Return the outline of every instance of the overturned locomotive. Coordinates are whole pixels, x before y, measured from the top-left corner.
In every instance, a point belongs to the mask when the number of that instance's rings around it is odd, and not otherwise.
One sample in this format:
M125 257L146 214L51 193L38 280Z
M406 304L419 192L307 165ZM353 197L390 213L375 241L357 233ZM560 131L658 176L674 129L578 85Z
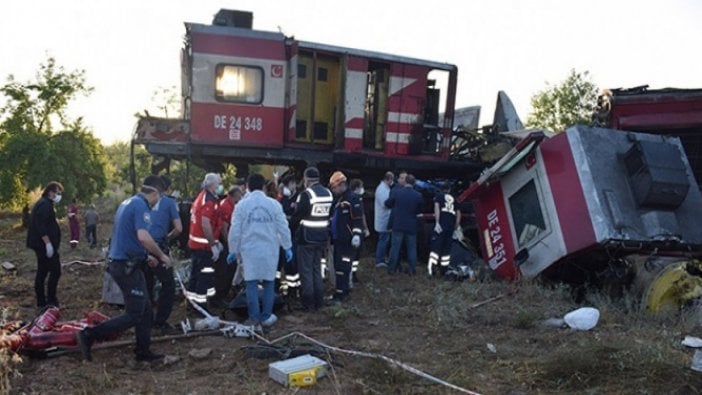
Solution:
M474 201L477 224L483 257L497 274L508 279L531 278L541 274L572 282L602 283L612 279L624 277L640 257L657 258L662 256L675 257L694 273L690 260L699 256L702 249L702 228L698 225L702 214L702 196L679 139L672 137L581 126L575 126L548 139L543 133L531 133L499 161L487 170L458 199Z

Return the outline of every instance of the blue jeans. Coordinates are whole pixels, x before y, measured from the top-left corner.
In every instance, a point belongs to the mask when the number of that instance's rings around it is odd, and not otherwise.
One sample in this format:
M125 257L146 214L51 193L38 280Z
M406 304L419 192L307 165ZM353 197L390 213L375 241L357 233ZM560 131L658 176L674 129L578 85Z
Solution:
M393 273L398 269L400 250L404 240L406 247L406 252L410 273L414 273L416 270L417 252L417 248L416 244L417 238L416 234L399 231L392 231L391 247L390 252L390 261L388 267L388 272Z
M272 315L275 295L274 290L274 282L263 280L263 293L262 298L263 310L261 311L260 301L258 287L258 280L251 280L249 281L245 281L246 287L246 296L249 319L258 322L265 321Z
M384 232L378 232L378 238L376 248L376 265L380 263L386 263L386 258L388 251L389 244L391 233L389 230Z

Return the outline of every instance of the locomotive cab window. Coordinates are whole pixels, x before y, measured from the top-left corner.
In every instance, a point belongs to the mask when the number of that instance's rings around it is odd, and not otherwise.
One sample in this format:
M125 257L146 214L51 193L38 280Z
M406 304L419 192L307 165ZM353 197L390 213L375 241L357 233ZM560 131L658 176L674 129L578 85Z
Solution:
M215 94L218 101L234 102L252 104L258 104L262 102L263 98L263 71L260 67L255 67L236 65L228 65L220 64L216 66L215 77Z
M514 224L516 235L518 240L519 248L525 247L532 241L536 239L546 231L546 223L539 198L536 185L533 179L532 179L509 197L509 204Z

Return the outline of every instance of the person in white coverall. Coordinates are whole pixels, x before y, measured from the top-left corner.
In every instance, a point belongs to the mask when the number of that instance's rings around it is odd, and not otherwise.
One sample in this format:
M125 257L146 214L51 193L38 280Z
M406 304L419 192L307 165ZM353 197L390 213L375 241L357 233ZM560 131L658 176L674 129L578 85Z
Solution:
M273 314L274 295L274 283L279 257L279 248L282 247L285 251L287 263L292 261L292 246L290 232L286 218L281 205L275 200L266 196L262 190L265 182L263 176L254 173L249 176L247 183L248 192L247 197L239 202L234 213L228 237L230 252L226 261L230 263L238 258L240 263L243 267L243 275L246 287L246 294L249 319L247 324L253 325L258 329L260 324L267 327L272 325L277 321L277 317ZM258 287L259 280L263 285L262 312L260 305Z

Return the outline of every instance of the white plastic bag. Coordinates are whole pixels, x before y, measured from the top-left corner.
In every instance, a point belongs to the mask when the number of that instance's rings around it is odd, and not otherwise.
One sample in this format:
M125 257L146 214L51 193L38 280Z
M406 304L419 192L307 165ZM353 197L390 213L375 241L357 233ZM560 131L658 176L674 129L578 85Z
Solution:
M565 323L571 328L577 330L582 330L586 331L592 329L597 325L600 315L599 310L591 307L585 307L577 309L566 314L564 318Z
M690 336L686 336L682 342L682 345L692 348L702 348L702 339L701 339L697 337Z

